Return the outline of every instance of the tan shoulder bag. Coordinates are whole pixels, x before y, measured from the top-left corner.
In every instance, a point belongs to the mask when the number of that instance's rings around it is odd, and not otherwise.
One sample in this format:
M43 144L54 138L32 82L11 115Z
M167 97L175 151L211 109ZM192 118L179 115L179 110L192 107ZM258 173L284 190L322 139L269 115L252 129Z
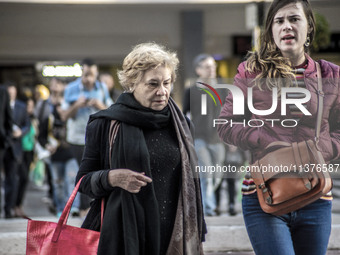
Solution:
M299 142L290 143L277 141L270 144L266 147L266 151L271 151L250 166L251 175L256 185L257 194L261 207L264 212L276 215L282 215L299 209L313 202L329 192L332 188L332 181L328 171L328 167L318 147L323 107L323 97L321 73L320 66L316 63L317 67L318 81L318 108L315 132L315 140L310 140Z

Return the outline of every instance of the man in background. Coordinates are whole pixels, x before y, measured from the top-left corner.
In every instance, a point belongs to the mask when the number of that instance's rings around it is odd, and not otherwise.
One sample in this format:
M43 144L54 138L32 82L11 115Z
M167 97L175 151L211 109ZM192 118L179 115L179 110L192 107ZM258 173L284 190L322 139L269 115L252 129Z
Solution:
M54 192L54 198L56 213L58 218L60 217L68 199L73 191L76 176L79 166L69 145L65 140L66 138L66 123L62 120L60 115L64 92L66 84L61 80L53 77L50 82L50 96L49 101L52 107L49 117L50 134L57 142L57 146L54 152L52 153L51 158L52 181ZM79 216L79 197L78 193L72 205L71 212L72 216Z
M22 137L29 131L30 127L30 120L27 111L25 103L17 99L17 87L12 83L7 84L7 89L9 96L10 102L10 108L12 113L13 119L12 134L11 145L6 150L4 158L5 186L5 218L11 218L15 216L13 211L15 206L16 201L18 192L18 168L22 161L23 154L22 141Z
M100 72L99 79L100 81L106 85L110 95L114 102L116 102L118 98L122 92L122 91L116 88L115 89L115 84L114 79L111 73L105 72L101 73Z
M74 81L68 84L64 92L64 99L60 113L62 119L67 122L66 130L67 130L66 140L69 144L70 148L73 152L80 166L85 144L85 136L86 126L90 115L100 110L102 110L110 106L113 102L108 92L107 86L98 80L98 68L92 59L84 59L82 62L82 76ZM81 217L90 206L90 199L81 193L80 201Z
M201 95L207 93L200 89L209 89L200 83L204 83L213 86L217 84L216 73L216 69L217 67L214 58L208 54L200 54L193 59L193 67L195 72L198 77L195 84L193 85L185 91L183 106L183 112L189 116L194 123L195 137L195 148L198 158L198 163L200 170L203 209L206 216L216 216L216 206L215 189L221 180L217 175L206 171L209 167L223 164L225 156L225 149L224 145L220 140L217 134L217 130L213 125L213 120L219 116L220 108L216 106L211 98L207 98L206 103L207 114L201 114ZM222 93L220 98L223 98Z
M3 168L4 162L4 157L6 150L10 145L10 141L12 133L12 114L9 102L9 96L7 90L2 86L0 86L0 216L2 207L1 198L2 198L1 193L2 188L1 187L2 182L1 177L1 172Z

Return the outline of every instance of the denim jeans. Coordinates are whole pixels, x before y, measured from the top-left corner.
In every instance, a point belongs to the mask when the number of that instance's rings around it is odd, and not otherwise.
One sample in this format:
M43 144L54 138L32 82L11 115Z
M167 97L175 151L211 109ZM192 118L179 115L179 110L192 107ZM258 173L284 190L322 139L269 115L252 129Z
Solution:
M75 180L78 169L79 168L76 159L73 158L65 162L57 161L52 162L52 166L53 172L52 179L53 177L54 198L56 205L57 214L60 214L63 210L69 197L70 197L75 185ZM79 209L80 200L79 199L79 193L75 199L72 206L72 210L76 210Z
M280 216L276 216L263 212L258 202L257 193L249 195L244 195L242 201L243 215L249 238L256 254L263 255L306 255L322 255L326 253L331 230L331 212L332 202L327 200L320 199L296 211Z
M204 140L200 139L195 139L195 150L197 154L198 158L198 164L200 167L209 166L216 166L217 164L222 165L225 158L225 148L222 143L214 144L207 144ZM214 186L218 186L214 183L216 180L216 175L200 171L200 175L202 196L202 201L204 213L206 215L215 215L216 202Z

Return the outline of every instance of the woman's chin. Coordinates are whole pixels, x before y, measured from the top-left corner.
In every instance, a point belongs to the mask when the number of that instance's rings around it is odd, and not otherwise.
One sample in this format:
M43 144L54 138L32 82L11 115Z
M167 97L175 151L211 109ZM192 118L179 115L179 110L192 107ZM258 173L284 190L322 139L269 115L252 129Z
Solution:
M163 101L165 102L158 102L160 103L156 102L158 103L153 103L150 108L153 110L157 111L161 111L162 110L167 106L167 102Z

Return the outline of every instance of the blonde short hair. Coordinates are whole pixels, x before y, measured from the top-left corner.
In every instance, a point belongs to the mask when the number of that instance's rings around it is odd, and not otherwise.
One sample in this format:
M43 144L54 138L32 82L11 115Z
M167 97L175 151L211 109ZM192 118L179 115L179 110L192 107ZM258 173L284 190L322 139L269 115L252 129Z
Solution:
M176 53L168 50L163 46L155 43L141 43L143 44L136 45L133 49L125 58L123 62L122 70L118 70L118 77L121 85L125 91L129 92L133 92L136 86L142 79L145 73L146 72L151 69L154 69L160 66L165 66L171 70L171 83L175 82L176 78L176 74L178 67L179 61Z

